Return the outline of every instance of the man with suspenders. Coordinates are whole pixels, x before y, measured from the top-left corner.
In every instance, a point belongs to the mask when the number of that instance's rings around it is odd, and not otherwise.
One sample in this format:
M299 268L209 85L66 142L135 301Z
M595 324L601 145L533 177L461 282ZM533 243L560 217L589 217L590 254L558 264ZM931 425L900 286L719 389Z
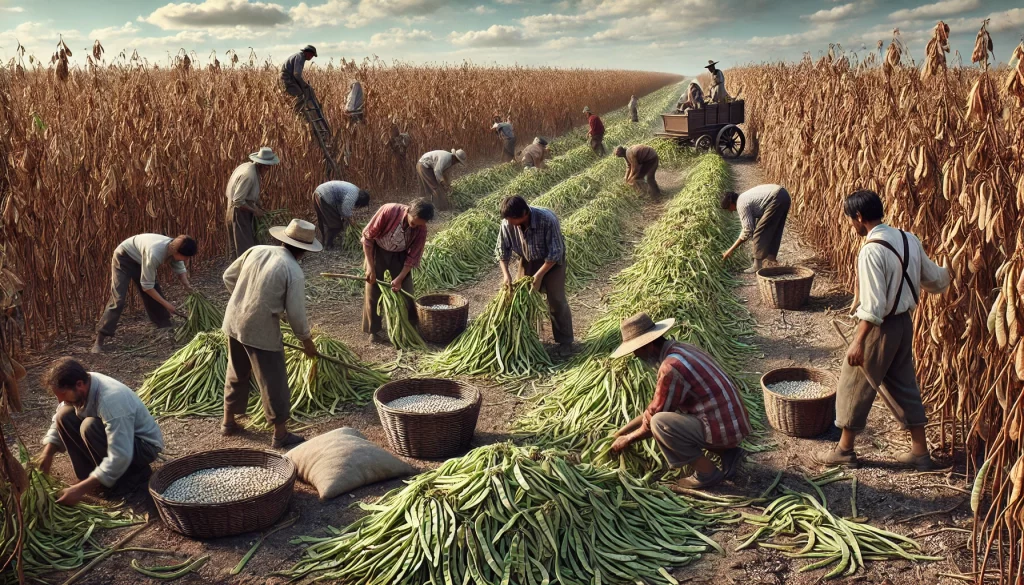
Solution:
M836 447L816 454L815 458L819 464L856 466L858 461L854 448L855 437L865 426L875 395L874 384L883 385L904 414L903 426L910 432L912 444L911 451L897 455L898 464L920 470L930 469L932 464L925 436L926 417L917 382L913 352L913 323L911 315L918 302L920 288L932 294L944 292L950 284L949 271L929 259L917 237L882 223L883 205L878 195L871 191L863 190L846 197L844 211L856 233L867 238L858 255L858 289L854 303L858 325L842 366L836 400L836 426L842 429L842 437Z

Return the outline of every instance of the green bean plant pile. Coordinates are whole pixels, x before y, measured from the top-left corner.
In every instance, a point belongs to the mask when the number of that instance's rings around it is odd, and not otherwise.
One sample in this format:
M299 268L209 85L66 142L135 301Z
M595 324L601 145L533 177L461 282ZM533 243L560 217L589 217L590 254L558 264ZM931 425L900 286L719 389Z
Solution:
M383 281L377 284L381 292L377 308L378 312L386 322L388 337L392 345L398 350L421 350L426 349L426 344L411 321L409 314L409 305L406 301L408 293L401 289L396 293L391 287L392 276L389 271L385 271Z
M588 585L592 583L676 583L666 568L685 566L709 551L722 549L701 531L735 515L731 512L713 512L702 502L679 496L623 472L574 462L567 453L501 443L478 448L408 481L406 486L388 493L376 504L360 504L369 513L342 530L331 528L329 537L300 537L292 542L308 544L299 562L283 575L295 579L312 576L319 580L376 585L492 583L524 585L539 584Z
M185 323L178 327L175 332L175 341L182 342L190 340L200 332L219 330L223 326L224 311L209 301L205 296L198 292L192 292L186 297L185 306L187 317Z
M144 380L137 393L152 415L157 418L195 416L221 416L223 412L223 397L228 357L227 338L221 330L197 333L185 346L176 351Z
M97 538L101 530L119 528L139 523L143 521L122 510L84 503L69 507L55 503L58 495L63 486L58 481L32 465L25 465L30 485L21 496L24 525L24 532L19 532L14 511L13 495L10 484L0 484L0 510L2 517L0 528L0 585L12 585L18 582L19 569L31 580L43 582L41 577L49 572L73 570L106 551ZM21 565L17 566L16 546L22 542ZM29 459L27 451L21 446L21 458L25 463Z
M532 290L533 277L527 276L515 281L511 287L502 287L499 293L454 341L441 353L426 357L420 364L424 369L446 376L486 376L499 380L521 379L549 372L553 364L538 336L536 327L547 315L547 306L540 294Z
M254 225L255 241L259 244L265 245L270 244L276 241L270 235L269 229L275 226L286 225L290 220L291 214L287 208L280 208L272 210L266 210L263 216L254 218Z

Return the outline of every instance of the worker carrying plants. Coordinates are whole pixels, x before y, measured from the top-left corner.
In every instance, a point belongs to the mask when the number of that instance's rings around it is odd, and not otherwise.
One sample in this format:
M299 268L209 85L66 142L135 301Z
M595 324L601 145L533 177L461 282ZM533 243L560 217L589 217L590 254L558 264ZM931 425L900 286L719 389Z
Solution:
M315 99L313 88L304 80L303 74L305 63L317 56L316 48L309 44L300 51L289 57L283 64L281 70L281 83L284 91L295 98L294 108L296 112L301 112L306 103L307 99Z
M630 117L631 122L635 123L639 121L638 116L638 100L635 95L632 95L628 106Z
M152 416L134 391L115 379L96 372L87 371L80 363L68 357L57 359L40 381L60 402L49 429L42 441L44 448L38 459L40 470L49 474L55 454L62 451L67 453L78 482L60 491L57 504L75 506L86 496L104 488L124 493L149 478L150 465L164 448L162 432Z
M336 236L344 231L347 224L356 230L360 229L353 218L355 208L363 208L368 206L370 201L370 194L366 191L349 182L343 181L329 181L318 186L313 193L313 203L317 217L317 226L325 249L331 249Z
M546 295L553 337L560 346L559 352L564 354L569 351L574 340L572 317L565 290L566 274L566 248L559 221L553 212L547 209L529 206L521 196L510 196L503 200L500 212L502 220L496 248L503 276L503 285L511 287L513 281L508 264L514 252L520 259L518 278L528 275L533 277L532 289L536 292L542 292Z
M266 174L270 167L279 164L280 160L270 147L261 147L259 151L249 155L250 162L243 163L234 170L227 183L226 190L227 203L226 222L229 238L229 250L233 259L238 257L251 247L256 245L255 226L255 218L261 217L266 213L259 204L261 180Z
M498 137L502 144L504 160L514 162L515 158L516 139L510 119L503 121L498 115L493 118L493 124L491 128Z
M741 231L736 241L722 256L723 260L730 258L740 246L749 239L753 238L754 257L752 266L743 272L754 273L761 269L764 263L777 264L777 257L791 203L790 195L784 187L774 184L763 184L752 188L741 194L731 191L724 192L721 197L721 209L738 212L741 223Z
M524 168L529 169L533 168L537 169L541 169L545 167L545 159L549 151L548 146L548 142L543 138L539 137L535 137L532 143L521 151L521 158Z
M414 294L414 285L411 270L418 267L423 254L427 233L426 224L434 218L435 210L434 205L425 199L418 199L407 205L392 203L381 206L362 232L362 240L366 280L362 318L362 330L369 335L370 343L381 343L382 318L377 309L381 293L377 281L384 280L384 274L387 270L391 277L391 287L393 291L405 290L410 295ZM402 294L407 303L409 318L415 324L416 312L411 299Z
M682 488L701 489L713 486L734 476L744 454L739 445L753 429L737 386L710 356L695 346L664 337L676 321L671 318L656 323L645 313L639 313L621 322L622 343L610 356L616 358L631 354L657 370L657 380L653 400L643 412L615 433L611 449L613 453L619 453L635 442L653 437L672 468L691 467L695 474L677 481ZM705 455L705 450L719 455L722 463L721 470Z
M618 146L615 151L615 156L625 158L627 166L626 174L624 178L627 183L635 188L644 190L653 197L661 197L661 192L655 177L659 162L658 154L654 148L643 144L639 144L628 147ZM638 181L643 184L638 186Z
M836 398L836 426L843 430L837 447L816 454L815 458L820 464L854 466L859 463L854 447L857 434L864 430L876 393L871 383L882 384L902 412L901 425L910 432L911 450L895 456L899 465L927 472L933 465L927 445L925 431L927 420L916 378L913 345L914 331L912 314L919 301L920 289L935 294L944 292L951 282L948 269L937 265L927 256L918 238L912 234L889 226L882 222L884 211L882 201L874 191L860 190L845 198L844 212L857 235L867 239L859 252L857 264L858 289L853 306L859 322L842 364Z
M180 314L175 306L165 299L157 280L159 266L168 263L186 290L193 291L184 261L197 253L198 248L196 240L186 234L172 238L159 234L138 234L122 241L114 251L111 261L111 295L97 326L97 335L91 353L105 352L107 340L115 335L120 318L127 303L130 288L133 282L141 294L143 306L150 321L160 328L172 327L171 313Z
M417 164L417 171L424 194L429 197L431 202L440 209L448 209L450 205L448 194L451 188L448 176L452 167L456 164L465 164L467 159L465 151L461 149L453 149L450 151L436 150L425 153L419 160Z
M710 87L708 93L712 103L726 103L730 98L725 86L725 77L723 72L716 68L717 61L709 60L706 67L711 74L711 78Z
M695 79L690 81L686 91L680 97L675 109L677 113L684 113L691 109L702 109L705 105L705 100L703 91L698 81Z
M588 121L589 131L588 129L589 144L596 155L603 157L607 154L603 142L605 132L605 128L600 117L592 113L588 105L582 112L588 117Z
M320 252L323 246L315 237L315 225L303 220L293 219L287 227L277 226L270 228L270 235L282 244L278 245L263 245L252 247L232 263L223 274L223 280L231 295L225 313L222 329L228 339L228 361L224 394L224 417L221 431L226 437L235 434L241 429L234 418L246 412L253 380L259 390L266 420L274 425L272 448L282 448L301 443L305 438L287 431L287 423L290 417L290 394L281 326L281 317L285 315L293 333L301 342L307 356L316 356L316 350L306 315L304 274L299 263L307 252Z

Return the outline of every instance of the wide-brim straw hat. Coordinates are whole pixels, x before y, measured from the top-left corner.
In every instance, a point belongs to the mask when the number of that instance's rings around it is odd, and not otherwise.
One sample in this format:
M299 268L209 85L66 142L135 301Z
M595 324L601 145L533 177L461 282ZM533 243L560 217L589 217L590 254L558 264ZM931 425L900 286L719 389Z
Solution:
M318 252L322 250L323 246L315 237L316 228L313 224L307 221L299 219L292 219L287 227L281 226L270 227L269 232L271 236L280 241L305 250L313 252Z
M590 110L589 106L587 106L583 109L583 113L591 113L591 108Z
M704 67L709 69L714 66L717 65L718 62L717 61L709 60L707 66Z
M612 359L627 355L659 338L674 325L676 319L670 318L656 323L645 313L639 313L621 322L620 328L622 343L611 355Z
M457 159L463 164L465 164L467 160L466 152L462 149L458 149L456 150L454 149L450 151L455 157Z
M259 151L255 153L251 153L248 158L256 163L271 166L279 164L280 160L270 147L261 147Z
M318 56L316 48L312 45L307 45L303 48L302 52L311 52L315 58Z

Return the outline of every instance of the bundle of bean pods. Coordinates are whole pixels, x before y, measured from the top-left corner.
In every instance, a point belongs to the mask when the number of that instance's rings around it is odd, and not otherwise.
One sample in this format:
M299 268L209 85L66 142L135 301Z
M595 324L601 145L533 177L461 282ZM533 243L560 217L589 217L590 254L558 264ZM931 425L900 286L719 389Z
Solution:
M519 379L549 372L553 364L538 336L536 326L547 314L547 307L540 294L532 291L533 278L528 276L518 279L510 288L502 287L498 294L455 340L442 352L426 358L422 363L425 369L448 376L487 376L500 380Z
M223 326L224 311L211 303L205 296L198 292L192 292L186 297L185 306L188 320L175 331L175 340L181 342L191 340L197 333L219 330Z
M308 544L301 560L284 574L294 579L308 576L345 583L378 584L502 583L506 584L677 583L666 568L686 565L713 549L722 549L702 532L733 513L712 511L702 502L681 497L623 472L575 463L567 453L501 443L475 449L409 481L407 486L388 493L377 503L360 505L370 513L342 530L332 529L326 538L300 537L292 542Z
M426 344L410 320L409 312L408 293L401 289L397 293L393 291L390 285L392 277L389 271L384 271L384 281L377 283L381 293L378 303L378 312L386 321L388 336L390 341L395 348L402 350L426 349Z
M3 517L0 532L0 584L11 585L18 582L18 567L15 560L16 547L22 542L21 568L26 577L42 582L39 576L52 571L64 571L78 568L86 561L103 553L105 549L97 538L100 530L128 526L143 521L121 510L83 503L72 506L56 504L57 495L63 487L58 481L31 465L27 465L29 485L21 496L24 531L19 531L10 484L0 485L0 511ZM20 455L23 461L28 461L28 452L22 446Z
M270 227L286 224L289 220L290 212L285 208L267 210L262 216L254 218L254 229L255 239L258 244L268 244L273 242L269 231Z
M199 332L183 347L177 351L146 378L138 391L139 397L155 417L207 416L219 416L223 414L223 400L227 363L227 339L222 331Z

